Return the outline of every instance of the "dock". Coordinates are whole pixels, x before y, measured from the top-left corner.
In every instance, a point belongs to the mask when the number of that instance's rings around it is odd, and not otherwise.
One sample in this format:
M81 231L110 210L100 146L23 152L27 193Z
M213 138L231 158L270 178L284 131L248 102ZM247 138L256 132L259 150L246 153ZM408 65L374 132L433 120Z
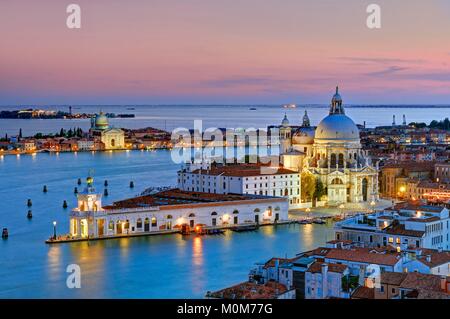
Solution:
M124 234L114 235L106 235L97 237L93 237L75 238L69 235L58 235L55 240L52 236L44 242L47 244L57 244L68 243L103 240L111 239L130 238L137 237L156 236L161 235L182 234L182 231L179 229L174 229L172 230L166 230L146 232L141 232ZM257 227L272 226L280 225L293 224L298 223L294 220L284 220L271 223L267 222L258 224L256 228L255 228L255 224L225 225L221 226L213 226L205 227L203 233L198 233L194 230L188 234L207 235L214 235L223 234L225 230L244 231L244 227L245 228L251 225L254 229L251 230L257 230Z

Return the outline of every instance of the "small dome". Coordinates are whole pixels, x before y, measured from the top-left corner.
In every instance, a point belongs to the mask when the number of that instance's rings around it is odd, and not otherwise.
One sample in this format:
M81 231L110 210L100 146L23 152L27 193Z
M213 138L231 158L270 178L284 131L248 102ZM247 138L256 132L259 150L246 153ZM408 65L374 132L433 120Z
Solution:
M288 127L289 125L290 124L288 119L286 113L285 113L284 117L281 124L282 124L283 127Z
M308 127L298 129L293 135L292 138L292 144L313 144L314 142L315 131L314 128Z
M349 140L360 141L359 131L355 123L349 117L344 114L333 114L329 115L322 120L317 127L315 133L315 140Z
M98 128L107 128L109 125L107 116L102 112L101 111L99 115L96 115L95 122L95 126Z

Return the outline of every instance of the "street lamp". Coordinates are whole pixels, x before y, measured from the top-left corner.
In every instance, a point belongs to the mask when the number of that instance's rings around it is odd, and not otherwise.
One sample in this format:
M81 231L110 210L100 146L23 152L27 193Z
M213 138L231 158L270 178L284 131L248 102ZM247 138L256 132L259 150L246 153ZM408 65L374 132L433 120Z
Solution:
M376 204L374 200L373 199L370 203L371 208L372 212L372 214L375 210L374 209Z
M54 234L53 237L55 241L57 237L56 232L56 226L57 222L55 221L53 221Z

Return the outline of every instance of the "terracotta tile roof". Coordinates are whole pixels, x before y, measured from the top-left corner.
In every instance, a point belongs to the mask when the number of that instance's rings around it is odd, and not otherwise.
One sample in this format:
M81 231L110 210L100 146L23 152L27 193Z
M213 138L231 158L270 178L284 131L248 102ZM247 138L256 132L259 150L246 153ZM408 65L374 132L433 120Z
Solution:
M408 289L420 289L436 291L440 292L442 288L441 287L441 276L428 274L424 274L415 272L407 273L405 278L400 285L401 288Z
M362 286L360 286L355 290L351 296L351 299L374 299L374 288L370 288Z
M267 197L263 197L256 195L226 194L220 194L186 191L178 189L170 189L168 190L162 191L155 194L136 197L114 202L113 204L103 207L105 210L112 209L135 208L155 207L160 206L162 210L166 206L174 207L178 205L187 205L191 204L204 205L225 202L245 201L247 203L269 199L276 200L279 198Z
M400 286L400 285L406 277L407 275L407 273L390 272L385 272L381 274L381 276L380 280L381 284L386 284L391 285Z
M272 258L264 264L263 268L265 269L275 267L275 263L278 259L279 265L286 263L292 262L298 258L290 258L292 259L286 258L279 258L273 257L275 258Z
M227 288L214 292L208 294L208 297L226 299L275 299L278 295L286 292L287 290L286 286L276 282L270 281L263 285L249 282L244 282L231 287Z
M195 174L210 175L219 175L237 177L248 177L253 176L268 175L263 173L263 168L268 168L270 167L272 171L270 175L295 174L299 174L298 172L291 170L285 168L281 166L277 167L272 167L268 165L258 164L244 164L234 165L230 165L218 166L214 166L209 169L210 170L200 169L195 170L191 173Z
M386 251L382 252L376 252L375 250L367 248L354 248L350 249L332 249L324 256L328 259L339 260L343 260L356 262L376 264L383 265L388 265L392 266L396 264L400 259L400 254L396 252L390 252Z
M407 161L403 161L405 162L392 163L388 163L382 167L382 169L397 168L401 168L408 172L415 172L430 171L434 170L434 168L435 162L429 161L431 162L425 162Z
M416 299L450 299L450 294L440 291L441 292L436 291L421 289L417 291Z
M410 218L406 220L408 221L417 222L426 223L431 222L438 221L441 219L437 216L431 216L433 217L421 218Z
M342 273L346 272L344 271L348 268L346 265L331 263L315 262L308 268L307 272L316 273L321 273L322 271L322 265L328 265L328 272Z
M414 230L405 229L405 225L399 224L397 225L391 225L386 228L385 231L388 234L404 236L417 237L422 238L425 233L424 231L420 231Z
M416 259L422 263L430 267L434 267L448 263L450 263L450 251L444 251L440 252L436 250L428 249L421 249L421 254L420 256L416 256Z

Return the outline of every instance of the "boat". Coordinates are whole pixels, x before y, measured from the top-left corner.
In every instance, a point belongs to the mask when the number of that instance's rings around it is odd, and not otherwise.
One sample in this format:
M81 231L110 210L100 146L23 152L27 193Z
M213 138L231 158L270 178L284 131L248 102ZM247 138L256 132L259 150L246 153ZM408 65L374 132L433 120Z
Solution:
M226 232L224 231L226 230L215 228L211 229L207 229L206 231L206 234L211 235L222 235Z
M297 107L296 104L292 104L294 103L290 104L286 104L282 106L285 108L296 108Z
M320 218L317 218L312 221L314 224L326 224L326 220L325 222L324 220Z
M242 225L234 226L230 228L232 231L239 232L252 231L256 231L258 229L258 225L256 224L249 224L247 225Z
M252 107L248 110L257 110L257 108L253 107Z
M310 224L312 223L311 220L305 219L301 220L299 220L298 223L300 224L307 225L305 224Z

